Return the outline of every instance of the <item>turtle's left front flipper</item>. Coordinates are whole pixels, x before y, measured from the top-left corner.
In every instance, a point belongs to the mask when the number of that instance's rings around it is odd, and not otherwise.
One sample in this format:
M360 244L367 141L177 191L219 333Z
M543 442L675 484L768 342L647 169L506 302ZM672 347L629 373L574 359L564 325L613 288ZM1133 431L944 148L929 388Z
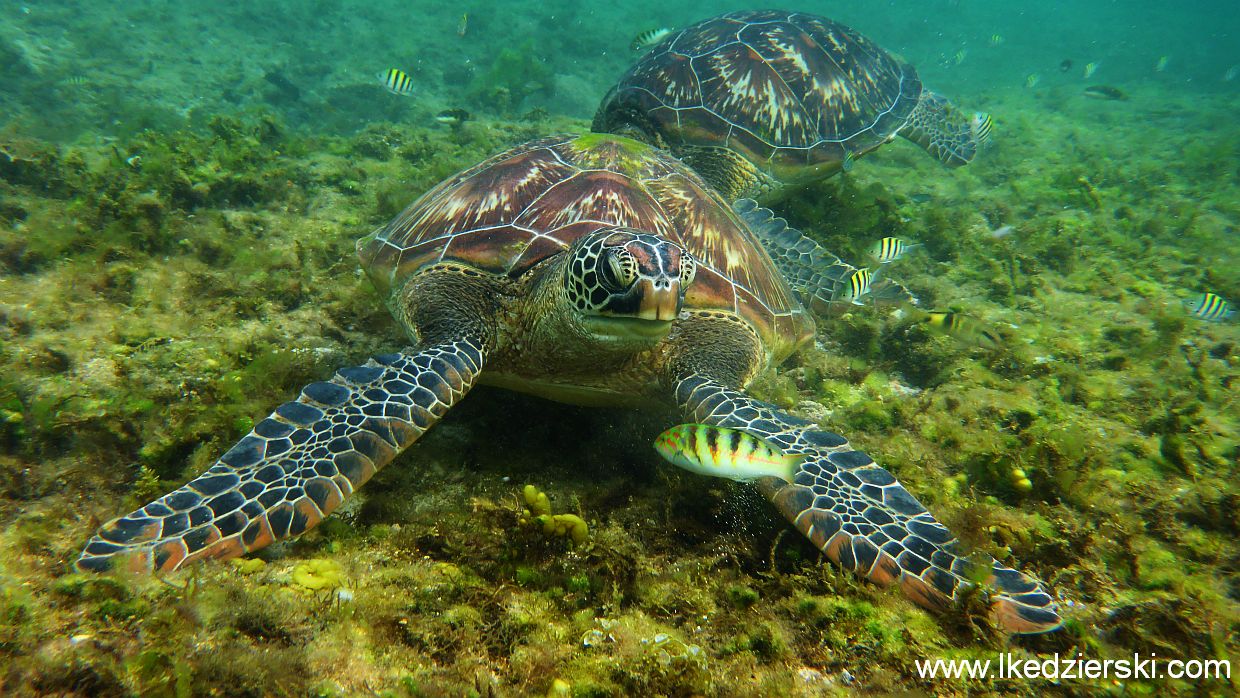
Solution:
M928 90L924 90L906 125L899 130L900 135L917 144L948 167L960 167L972 161L990 137L993 124L990 115L980 112L968 115L960 111L945 98Z
M437 422L474 384L484 364L483 343L462 339L428 346L412 354L393 354L376 357L364 365L340 369L330 381L309 384L296 400L281 405L201 475L183 487L127 515L106 523L90 541L76 564L83 571L102 571L118 563L137 571L171 571L197 559L229 559L300 534L318 524L375 473Z
M911 600L931 610L946 611L972 586L971 563L955 538L889 473L864 454L851 448L846 439L709 379L694 374L676 383L675 401L691 421L739 430L762 439L789 455L806 455L791 483L767 477L757 483L780 511L835 563L881 585L896 583ZM1035 579L992 560L986 585L992 616L999 627L1011 633L1034 633L1052 630L1061 624L1053 599Z

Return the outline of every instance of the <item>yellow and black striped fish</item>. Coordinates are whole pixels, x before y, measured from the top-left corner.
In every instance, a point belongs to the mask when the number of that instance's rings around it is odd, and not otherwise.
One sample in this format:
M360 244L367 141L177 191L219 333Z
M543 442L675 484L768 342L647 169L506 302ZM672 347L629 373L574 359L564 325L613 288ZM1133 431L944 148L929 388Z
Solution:
M851 301L855 305L863 305L861 299L866 295L870 293L871 285L874 280L874 274L865 268L855 270L849 278L843 294L843 300Z
M405 72L397 68L389 68L388 70L378 75L385 88L390 92L397 95L407 96L411 94L413 90L412 80Z
M976 141L980 144L986 143L990 137L993 126L993 120L990 114L983 112L975 112L971 122L972 132Z
M1232 319L1237 313L1226 300L1211 292L1204 292L1195 298L1183 301L1186 310L1190 315L1207 321L1220 322Z
M891 263L901 258L909 251L922 245L918 243L912 243L896 237L884 237L875 243L869 250L869 255L881 264Z
M975 344L992 349L1001 346L1002 340L993 332L987 329L979 320L953 312L929 311L921 321L933 329L946 334L962 342Z
M671 34L672 30L665 27L647 30L640 33L635 36L630 46L633 51L645 50L650 48Z
M693 473L742 481L746 481L766 477L776 477L790 483L805 455L787 455L766 441L741 431L700 424L682 424L666 430L656 438L654 445L659 454L668 461Z

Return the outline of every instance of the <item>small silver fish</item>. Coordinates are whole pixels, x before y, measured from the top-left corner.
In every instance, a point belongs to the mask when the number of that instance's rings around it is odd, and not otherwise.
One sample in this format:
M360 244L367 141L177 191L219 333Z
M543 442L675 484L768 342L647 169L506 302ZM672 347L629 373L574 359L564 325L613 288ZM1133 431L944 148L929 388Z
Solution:
M1009 225L1005 225L998 228L991 230L987 233L987 236L993 239L999 239L1006 238L1014 232L1013 226Z
M1128 99L1127 95L1120 89L1106 85L1093 85L1086 87L1083 91L1084 95L1091 98L1109 101L1124 101Z
M1221 322L1232 319L1237 313L1226 300L1211 292L1204 292L1195 298L1183 301L1184 307L1189 314L1200 319L1213 322Z
M774 477L791 482L801 462L805 460L805 455L787 455L766 441L742 431L700 424L682 424L666 430L655 439L654 446L657 452L669 462L694 473L740 481L748 481L766 477Z
M440 111L434 118L436 122L454 127L459 127L471 118L470 113L464 109L457 108Z
M631 50L636 51L643 51L650 48L671 34L672 30L665 27L655 29L651 29L641 32L635 36L630 46Z
M388 91L396 95L407 96L411 94L413 90L412 80L405 72L397 68L390 68L382 73L378 74L378 77Z
M922 247L920 243L909 242L896 237L884 237L872 245L868 252L870 256L881 264L887 264L901 259L906 253L915 248Z

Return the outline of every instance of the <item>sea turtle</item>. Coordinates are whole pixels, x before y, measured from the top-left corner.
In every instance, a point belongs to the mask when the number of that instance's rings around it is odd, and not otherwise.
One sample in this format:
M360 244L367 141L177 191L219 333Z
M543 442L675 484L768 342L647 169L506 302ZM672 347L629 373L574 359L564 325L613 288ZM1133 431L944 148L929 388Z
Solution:
M593 130L631 136L670 150L694 168L731 201L741 197L761 197L785 185L800 184L831 176L898 135L917 143L944 164L954 167L971 162L991 129L991 118L985 114L965 115L940 96L924 88L914 68L853 29L821 16L773 10L739 11L705 20L670 34L639 59L607 94L594 118Z
M76 563L81 570L104 570L116 563L138 570L170 571L197 560L238 556L311 529L481 382L580 404L673 404L692 422L743 430L804 459L792 485L771 477L758 484L785 516L835 562L881 584L898 583L918 604L944 610L977 578L952 535L887 472L839 436L746 395L743 387L764 367L784 359L814 336L814 319L797 297L830 292L851 271L766 210L748 203L735 210L687 167L661 150L619 136L594 134L545 138L515 147L443 182L357 245L362 265L416 345L403 353L382 355L305 387L298 398L281 406L189 484L103 526ZM1060 622L1052 598L1031 578L993 561L988 598L999 626L1016 633L1047 630Z

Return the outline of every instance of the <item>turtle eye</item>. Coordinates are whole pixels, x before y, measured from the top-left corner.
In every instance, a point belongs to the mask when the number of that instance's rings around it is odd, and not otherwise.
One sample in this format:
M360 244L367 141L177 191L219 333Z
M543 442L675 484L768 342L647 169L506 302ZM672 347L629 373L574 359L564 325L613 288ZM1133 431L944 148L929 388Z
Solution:
M605 273L602 275L605 281L610 283L615 290L626 290L637 280L637 262L631 253L622 248L610 250L606 257Z
M695 277L696 271L696 261L687 253L681 255L680 260L680 284L682 291L692 283Z

